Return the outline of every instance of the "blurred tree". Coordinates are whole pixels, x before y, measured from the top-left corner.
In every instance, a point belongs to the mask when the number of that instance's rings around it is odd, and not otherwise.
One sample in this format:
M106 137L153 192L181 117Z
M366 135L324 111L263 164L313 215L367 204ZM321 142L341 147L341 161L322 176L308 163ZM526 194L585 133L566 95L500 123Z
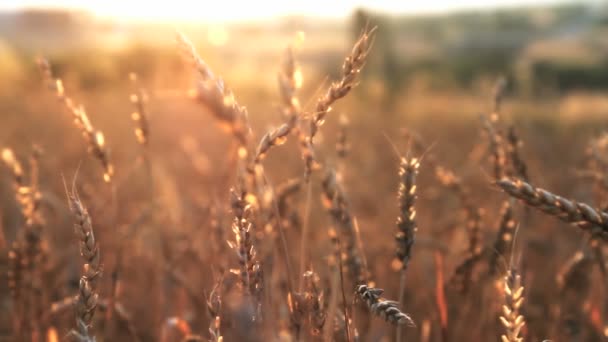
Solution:
M363 78L380 78L385 88L386 104L390 105L399 93L403 86L405 71L404 64L400 61L396 47L397 45L397 28L392 19L385 16L377 15L371 13L364 9L359 8L352 14L352 27L351 32L353 40L357 40L363 30L378 26L374 40L373 51L364 70Z

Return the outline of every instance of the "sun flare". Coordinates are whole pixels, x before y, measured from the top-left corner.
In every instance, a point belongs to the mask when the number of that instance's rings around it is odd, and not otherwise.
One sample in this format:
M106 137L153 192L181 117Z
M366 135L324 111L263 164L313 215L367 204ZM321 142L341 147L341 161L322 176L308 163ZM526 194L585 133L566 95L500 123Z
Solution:
M124 1L120 0L93 1L67 0L5 0L0 2L0 10L7 9L17 10L27 8L68 8L88 11L100 16L126 20L163 21L225 21L260 20L287 15L300 15L337 18L349 16L354 9L361 7L392 14L432 12L446 12L463 9L489 8L501 6L512 6L531 5L528 0L429 0L424 2L383 0L339 0L323 3L322 7L315 1L304 1L278 2L269 0L247 1L217 1L212 4L208 2L184 0L160 1L156 2L137 0ZM538 0L534 4L558 2L561 0Z

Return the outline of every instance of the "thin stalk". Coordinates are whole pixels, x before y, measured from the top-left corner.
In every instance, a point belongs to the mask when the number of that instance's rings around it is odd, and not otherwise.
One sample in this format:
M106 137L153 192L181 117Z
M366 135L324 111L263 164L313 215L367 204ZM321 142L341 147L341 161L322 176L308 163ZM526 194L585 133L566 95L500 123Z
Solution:
M306 195L305 209L302 228L302 232L300 250L299 280L299 284L298 288L301 293L304 286L304 274L306 267L307 254L308 242L308 230L310 215L310 211L312 188L312 182L309 181L308 183Z

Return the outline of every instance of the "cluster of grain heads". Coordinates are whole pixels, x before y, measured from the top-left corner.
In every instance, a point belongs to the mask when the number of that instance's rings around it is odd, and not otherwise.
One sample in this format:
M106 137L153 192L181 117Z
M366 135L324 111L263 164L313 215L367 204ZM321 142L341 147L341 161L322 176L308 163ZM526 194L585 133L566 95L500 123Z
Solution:
M13 180L13 185L15 193L15 198L20 207L22 215L27 225L33 225L40 222L41 219L37 212L41 197L38 187L37 165L37 161L33 160L31 165L30 176L27 180L21 163L17 158L11 149L6 148L2 150L2 160L7 167L11 172Z
M185 58L197 73L198 80L194 91L191 95L209 110L219 122L231 132L240 145L239 155L243 157L247 155L247 148L250 135L250 128L248 122L248 116L246 108L238 104L232 92L225 85L223 80L215 75L209 67L198 54L192 43L183 34L177 34L177 43Z
M523 292L524 288L521 283L521 278L517 271L511 269L505 277L504 281L505 303L502 309L502 316L500 316L500 320L505 329L505 333L501 337L502 342L522 342L524 338L520 337L521 330L525 324L525 318L519 313L524 300Z
M2 150L2 161L9 169L20 209L15 215L16 239L9 229L6 243L0 238L0 248L9 247L7 268L15 339L32 341L47 334L47 340L54 341L58 332L68 331L56 312L74 307L76 322L69 336L78 341L101 339L97 323L105 312L103 340L124 340L128 331L132 340L186 341L214 341L252 339L349 341L372 340L388 336L396 327L399 342L405 326L414 326L412 318L400 309L406 307L421 318L420 341L438 340L440 327L442 340L463 338L473 326L472 340L501 335L502 342L517 342L543 334L541 325L554 326L554 335L573 340L599 340L598 332L606 327L597 298L604 295L606 281L597 287L592 269L597 261L605 278L607 273L603 248L608 237L608 213L583 203L568 200L530 184L520 149L521 141L514 129L501 122L500 109L505 90L505 80L498 82L492 100L492 111L483 117L495 183L512 197L503 203L498 220L497 236L493 244L484 244L483 213L497 203L481 203L465 182L436 159L426 158L423 163L431 166L446 195L456 197L464 215L444 209L445 219L462 228L467 256L457 265L452 282L472 291L446 298L443 258L453 257L447 246L457 245L449 237L430 241L418 235L418 206L420 158L401 158L399 167L398 216L393 240L371 241L364 249L374 252L372 270L385 277L386 251L392 252L393 270L402 272L397 302L382 297L384 291L373 286L359 235L357 220L343 185L344 160L350 151L347 121L343 115L333 140L338 172L331 170L320 181L318 190L311 170L321 169L321 159L316 159L313 143L333 106L353 89L368 56L375 30L365 30L346 59L340 76L308 110L298 100L303 77L292 47L286 49L278 77L282 123L253 140L245 108L239 105L220 77L214 74L183 35L176 40L197 76L195 96L211 114L229 130L238 150L236 187L231 193L232 216L215 206L192 223L201 231L162 232L162 278L158 293L162 299L152 304L137 296L141 269L159 260L147 258L147 237L121 252L135 261L121 285L126 290L117 296L117 276L102 285L99 245L109 253L115 244L124 244L122 236L97 242L87 210L74 189L67 195L85 267L73 282L71 271L62 267L69 256L59 251L50 255L52 270L65 269L52 282L40 282L48 265L38 262L44 246L40 233L44 220L38 207L41 202L36 158L23 166L11 150ZM499 280L504 259L511 258L517 224L515 199L591 232L591 248L575 255L558 277L556 292L526 294L526 301L534 304L522 314L524 288L515 269ZM40 67L62 105L70 112L95 157L101 161L108 182L113 171L102 134L93 128L85 111L67 96L61 80L54 79L48 62L40 60ZM301 153L306 163L304 176L272 185L272 169L264 170L265 157L292 136L299 138ZM592 143L587 156L600 208L604 208L608 192L606 152L608 140L605 136ZM133 120L137 141L144 158L148 158L149 126L146 94L131 73ZM425 266L435 273L435 288L415 289L426 277L405 281L415 246L434 248L435 268ZM331 221L328 243L319 228L307 233L309 216L320 214L310 210L311 194L320 192ZM179 200L185 203L184 227L190 225L187 218L201 214L193 210L220 200L199 195L188 199L189 191ZM40 284L71 284L79 290L75 297L45 305L74 291L42 286L46 299L36 293L35 277ZM542 287L546 277L534 265L537 260L530 260L529 289ZM140 203L130 203L120 215L104 223L110 227L138 211ZM504 286L505 304L490 295L490 281ZM200 290L218 270L222 275L210 293ZM307 186L307 206L297 206L294 195ZM569 247L556 234L546 241L547 246ZM149 222L153 230L172 214L161 213ZM51 319L36 317L37 306L49 308ZM357 198L362 213L369 220L371 206ZM291 272L290 261L295 261L301 252L299 272ZM489 277L481 278L479 265L487 265ZM417 294L405 303L406 286ZM371 314L379 316L391 325L371 321ZM233 174L227 171L220 186L227 185ZM296 288L290 283L297 273L301 284ZM190 178L175 185L179 188L192 184ZM150 325L160 323L159 331L146 331ZM61 219L55 210L45 220ZM387 284L387 291L397 291L397 283ZM319 246L308 247L309 234ZM428 262L430 254L422 253L419 261ZM433 296L436 308L425 309ZM421 153L426 147L413 137ZM534 306L544 299L548 309ZM287 238L300 237L301 241L287 240L282 231L287 231ZM322 218L312 217L310 222L318 225ZM448 329L448 309L454 313ZM104 299L100 294L107 288L110 295ZM326 242L334 250L323 252ZM223 229L222 220L233 229ZM199 254L200 246L211 248ZM550 312L544 320L537 317ZM235 269L226 272L231 263Z
M105 137L101 131L94 128L83 106L75 103L66 93L61 79L55 78L52 72L50 63L45 59L40 58L38 64L40 69L51 90L54 92L58 99L73 118L75 124L82 134L89 148L90 153L101 162L103 170L103 177L106 182L110 182L114 174L114 167L110 160L109 151L105 141Z
M608 240L608 213L597 210L584 203L568 200L543 189L534 187L534 186L521 180L502 179L496 183L508 194L523 201L527 205L538 209L549 215L554 216L566 222L576 225L582 229L604 240Z
M410 316L400 310L398 302L385 299L381 297L384 291L383 289L369 287L366 285L358 285L356 288L356 294L360 300L365 302L371 312L388 322L395 325L399 325L416 326Z
M2 149L2 161L11 172L16 202L19 206L24 223L22 229L18 233L17 240L13 241L9 254L9 265L8 278L13 300L14 316L13 324L17 335L21 333L29 334L31 332L32 338L40 334L41 324L41 308L44 289L42 285L41 274L44 267L44 261L43 230L45 223L39 210L41 195L38 186L38 152L35 151L30 161L30 175L26 177L23 167L11 149Z
M97 291L98 281L102 270L99 249L94 233L90 216L86 208L81 201L77 193L73 190L68 194L69 206L74 218L74 226L75 232L79 240L80 250L80 254L84 261L82 275L79 282L79 287L78 294L75 301L76 329L70 333L80 341L93 341L96 339L90 335L89 330L92 326L94 316L98 303L98 299L99 295Z

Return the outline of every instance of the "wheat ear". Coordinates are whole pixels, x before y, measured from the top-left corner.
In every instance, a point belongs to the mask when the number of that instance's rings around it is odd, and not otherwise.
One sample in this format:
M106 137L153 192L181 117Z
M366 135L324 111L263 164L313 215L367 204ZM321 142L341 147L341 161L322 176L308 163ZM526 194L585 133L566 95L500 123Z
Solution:
M375 315L379 316L389 323L397 325L404 325L413 326L415 325L412 319L405 313L400 310L396 301L387 300L381 297L381 296L384 291L383 289L369 287L366 285L358 285L356 288L356 293L359 297L362 300L366 303L368 307Z
M549 215L554 216L563 221L576 225L582 229L589 232L594 236L600 236L603 240L608 241L608 213L593 208L587 204L580 202L569 200L543 189L537 188L530 184L521 180L503 179L497 182L497 185L510 195L521 200L526 204L539 210Z
M80 249L80 253L84 261L82 278L80 278L78 294L75 303L75 309L77 325L76 330L72 330L71 334L81 341L94 341L95 339L89 332L98 303L97 283L101 273L101 260L98 245L93 230L91 218L86 208L82 203L76 192L74 191L68 194L69 206L74 217L74 226L75 232L79 240Z
M525 324L525 319L519 312L524 300L523 294L524 288L521 283L521 276L514 270L510 270L504 279L505 301L506 302L502 309L502 316L500 316L500 320L506 330L506 334L502 335L501 338L502 342L522 342L524 339L519 336L522 328Z
M397 221L397 226L398 230L395 236L397 244L396 255L401 265L401 276L399 290L399 305L403 305L405 293L406 273L411 256L417 230L415 202L417 197L417 188L416 179L418 174L420 163L419 159L415 158L401 158L399 173L401 179L398 192L399 214ZM396 337L397 342L401 341L402 329L398 326Z
M239 155L246 155L246 147L248 143L250 135L250 130L248 122L248 116L246 108L238 104L232 92L226 86L224 82L221 78L215 76L210 68L197 53L192 43L183 34L178 34L176 39L178 46L185 58L197 73L198 77L196 88L192 95L196 99L208 109L218 120L226 125L240 145Z
M106 182L110 182L114 174L114 167L110 160L109 153L103 132L94 128L83 106L75 103L66 93L62 80L58 78L55 79L51 69L50 63L45 59L38 59L38 65L51 90L54 92L58 99L72 116L77 127L81 132L87 143L91 154L101 162L104 172L103 177Z
M331 110L331 106L338 100L346 96L357 83L358 77L365 64L372 45L375 29L364 31L354 45L350 54L345 59L342 68L342 74L340 79L336 82L332 83L323 96L318 101L310 125L309 139L311 144L319 129L323 125L326 116Z

